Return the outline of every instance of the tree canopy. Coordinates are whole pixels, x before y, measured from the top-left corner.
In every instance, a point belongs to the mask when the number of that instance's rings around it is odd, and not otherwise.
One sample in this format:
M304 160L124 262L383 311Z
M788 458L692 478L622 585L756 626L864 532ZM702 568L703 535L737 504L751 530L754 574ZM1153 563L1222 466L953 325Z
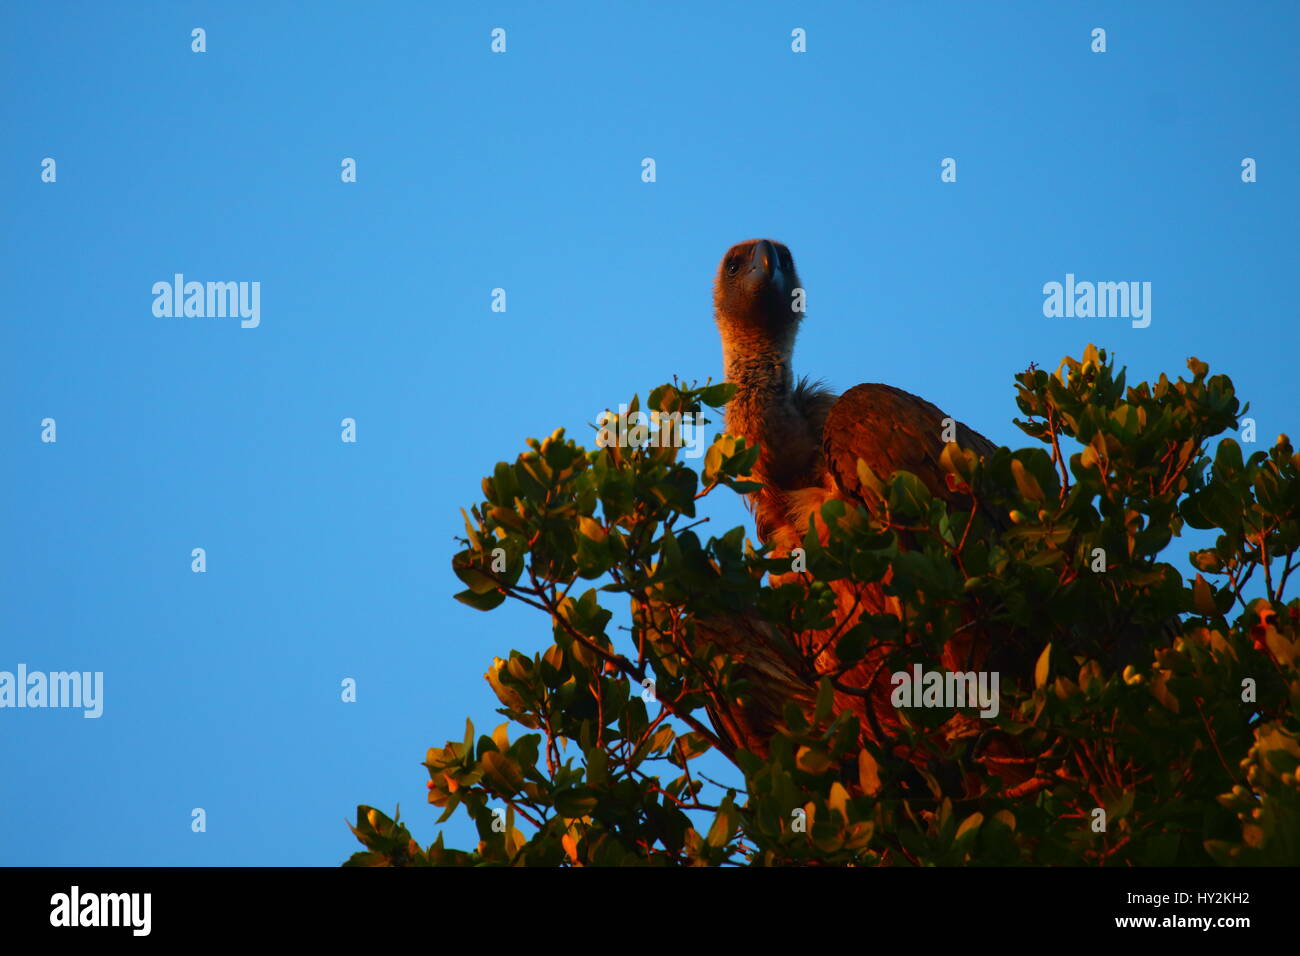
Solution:
M1090 347L1052 372L1033 367L1015 376L1017 425L1034 443L980 458L949 443L941 461L951 486L971 494L972 509L953 513L912 474L861 475L869 507L827 503L794 562L747 541L743 527L704 539L696 519L701 498L752 491L746 477L758 450L719 434L696 471L671 440L587 449L558 431L495 468L465 518L465 538L451 565L465 587L455 598L485 613L513 600L534 608L553 641L544 651L496 657L486 673L505 720L489 734L465 733L426 755L430 804L474 819L481 842L465 849L418 844L401 821L362 804L352 830L364 848L347 865L910 865L1021 864L1111 865L1292 864L1300 860L1300 599L1284 596L1300 548L1300 458L1284 435L1266 450L1247 452L1233 436L1245 413L1231 381L1193 357L1186 377L1130 385L1107 352ZM850 692L792 637L825 630L845 667L875 652L889 675L939 670L944 647L968 634L992 643L998 678L995 716L972 701L903 699L888 733L872 733L836 697ZM662 414L661 432L672 439L675 413L698 415L726 404L730 385L676 385L651 390L644 408ZM837 617L834 593L844 583L881 587L899 613ZM714 782L697 769L710 749L734 765L733 781ZM1196 529L1203 545L1171 562L1183 529Z

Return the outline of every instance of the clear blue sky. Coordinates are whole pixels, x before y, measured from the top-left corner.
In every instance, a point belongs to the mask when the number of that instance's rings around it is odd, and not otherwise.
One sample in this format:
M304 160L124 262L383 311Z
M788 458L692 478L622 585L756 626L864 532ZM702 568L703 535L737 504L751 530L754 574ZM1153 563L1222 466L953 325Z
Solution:
M795 367L840 387L880 380L917 392L1001 443L1029 444L1013 426L1012 375L1032 361L1051 366L1091 341L1116 351L1133 378L1180 372L1193 353L1233 376L1259 422L1260 444L1299 426L1297 279L1298 3L467 4L6 3L0 16L2 280L0 669L105 671L105 716L89 721L72 711L0 710L0 864L337 864L357 847L343 824L359 801L402 810L422 842L435 836L420 763L427 747L500 722L483 673L493 656L549 644L546 622L506 608L485 616L453 602L452 539L490 466L561 424L579 432L603 409L676 375L701 379L721 373L709 293L713 269L731 242L764 235L790 244L810 298ZM1152 282L1153 322L1043 317L1042 285L1065 277ZM261 282L261 323L153 316L151 286L180 272L193 279ZM717 533L742 519L735 505L717 510ZM508 53L489 52L491 28L507 29ZM342 678L358 680L358 703L339 702ZM942 158L958 159L958 182L940 183ZM357 419L358 443L340 442L341 418ZM792 28L807 29L808 53L790 52ZM342 158L357 159L358 183L340 182ZM1258 160L1258 183L1240 181L1242 158ZM191 833L191 808L206 808L208 832ZM508 312L490 312L492 288L507 289ZM39 441L43 418L57 419L57 444ZM192 28L207 29L207 53L190 52ZM1092 28L1107 29L1107 53L1090 52ZM193 547L207 549L207 573L190 572ZM57 160L57 183L40 182L43 158ZM656 159L658 182L641 182L642 158ZM447 830L453 845L473 842L463 822Z

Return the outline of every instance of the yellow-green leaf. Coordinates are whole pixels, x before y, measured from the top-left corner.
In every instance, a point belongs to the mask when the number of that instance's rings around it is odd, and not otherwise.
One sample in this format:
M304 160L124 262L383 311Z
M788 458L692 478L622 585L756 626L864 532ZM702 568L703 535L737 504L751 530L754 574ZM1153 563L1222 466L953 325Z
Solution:
M1050 660L1051 644L1049 643L1040 655L1035 666L1035 686L1041 688L1046 684L1050 667Z
M879 767L873 756L865 748L859 751L858 763L859 775L859 782L862 789L868 796L875 796L880 792L882 785L879 774Z

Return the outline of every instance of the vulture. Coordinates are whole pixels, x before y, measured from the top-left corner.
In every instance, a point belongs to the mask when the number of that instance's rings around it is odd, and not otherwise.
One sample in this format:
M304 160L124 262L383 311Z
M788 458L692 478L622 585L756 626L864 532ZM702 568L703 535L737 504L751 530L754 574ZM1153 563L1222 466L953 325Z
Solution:
M866 504L856 471L859 458L884 480L899 469L914 473L934 495L954 506L969 507L969 499L949 489L940 463L946 415L924 399L887 384L860 384L838 396L806 377L796 380L790 363L802 313L802 288L788 247L762 238L733 245L721 262L715 284L715 315L722 342L725 378L738 389L726 409L727 432L762 446L754 477L765 486L749 499L761 540L785 551L797 546L808 526L808 517L826 501L837 496L852 505ZM956 444L985 457L997 446L961 423L955 423Z
M843 499L851 512L857 505L869 506L858 478L857 460L861 459L883 480L901 469L915 474L934 495L954 507L969 508L970 499L949 488L940 462L946 415L926 400L887 384L860 384L839 395L806 378L796 379L792 366L793 347L802 318L803 291L789 248L768 238L735 244L723 258L717 272L714 293L715 316L722 343L725 379L737 387L724 412L727 431L761 447L752 478L763 486L748 496L760 539L779 557L798 547L820 505L834 498ZM890 675L882 665L887 649L875 647L862 662L840 675L836 684L836 710L851 709L859 715L864 735L887 744L890 726L898 727L898 714L889 702ZM851 627L863 613L899 613L897 602L880 586L841 581L833 584L837 602L836 626ZM796 642L818 675L841 670L833 649L833 628L796 635ZM978 433L956 422L956 444L983 457L991 454L997 446ZM949 644L943 664L953 670L972 669L970 636L961 649ZM773 584L803 577L794 572L772 577Z

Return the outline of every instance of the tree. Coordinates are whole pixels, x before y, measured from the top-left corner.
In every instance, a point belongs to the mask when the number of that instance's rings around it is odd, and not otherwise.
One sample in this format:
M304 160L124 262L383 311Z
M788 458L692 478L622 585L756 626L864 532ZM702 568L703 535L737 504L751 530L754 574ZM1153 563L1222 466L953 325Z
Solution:
M697 501L711 494L746 493L757 450L726 434L713 441L699 474L682 460L675 416L723 406L731 387L662 385L647 397L662 426L644 447L583 448L558 431L487 476L452 567L467 588L455 597L485 613L512 599L534 607L550 621L554 643L543 653L496 658L486 674L508 720L489 735L466 735L426 754L430 803L474 818L481 841L472 851L417 844L401 822L363 804L352 830L364 847L347 865L611 865L1294 864L1300 860L1300 599L1283 597L1300 548L1300 459L1286 437L1248 457L1230 436L1207 456L1208 440L1238 426L1241 409L1230 380L1193 357L1189 377L1128 386L1106 353L1091 346L1050 374L1034 367L1016 376L1018 426L1038 445L980 458L949 444L942 460L952 486L971 494L972 510L953 514L909 473L861 477L876 492L869 510L830 503L810 526L799 565L749 544L741 527L703 541L695 531ZM810 631L827 633L843 669L875 654L889 679L893 720L873 730L841 703L847 690L795 638ZM939 691L972 687L943 669L944 650L964 638L998 661L996 711ZM896 612L847 618L833 601L837 583L877 587L895 599ZM711 748L729 760L744 784L714 784L691 768ZM1187 527L1214 544L1191 551L1188 579L1162 556ZM922 676L934 696L910 698L899 675ZM624 601L628 628L611 626Z

